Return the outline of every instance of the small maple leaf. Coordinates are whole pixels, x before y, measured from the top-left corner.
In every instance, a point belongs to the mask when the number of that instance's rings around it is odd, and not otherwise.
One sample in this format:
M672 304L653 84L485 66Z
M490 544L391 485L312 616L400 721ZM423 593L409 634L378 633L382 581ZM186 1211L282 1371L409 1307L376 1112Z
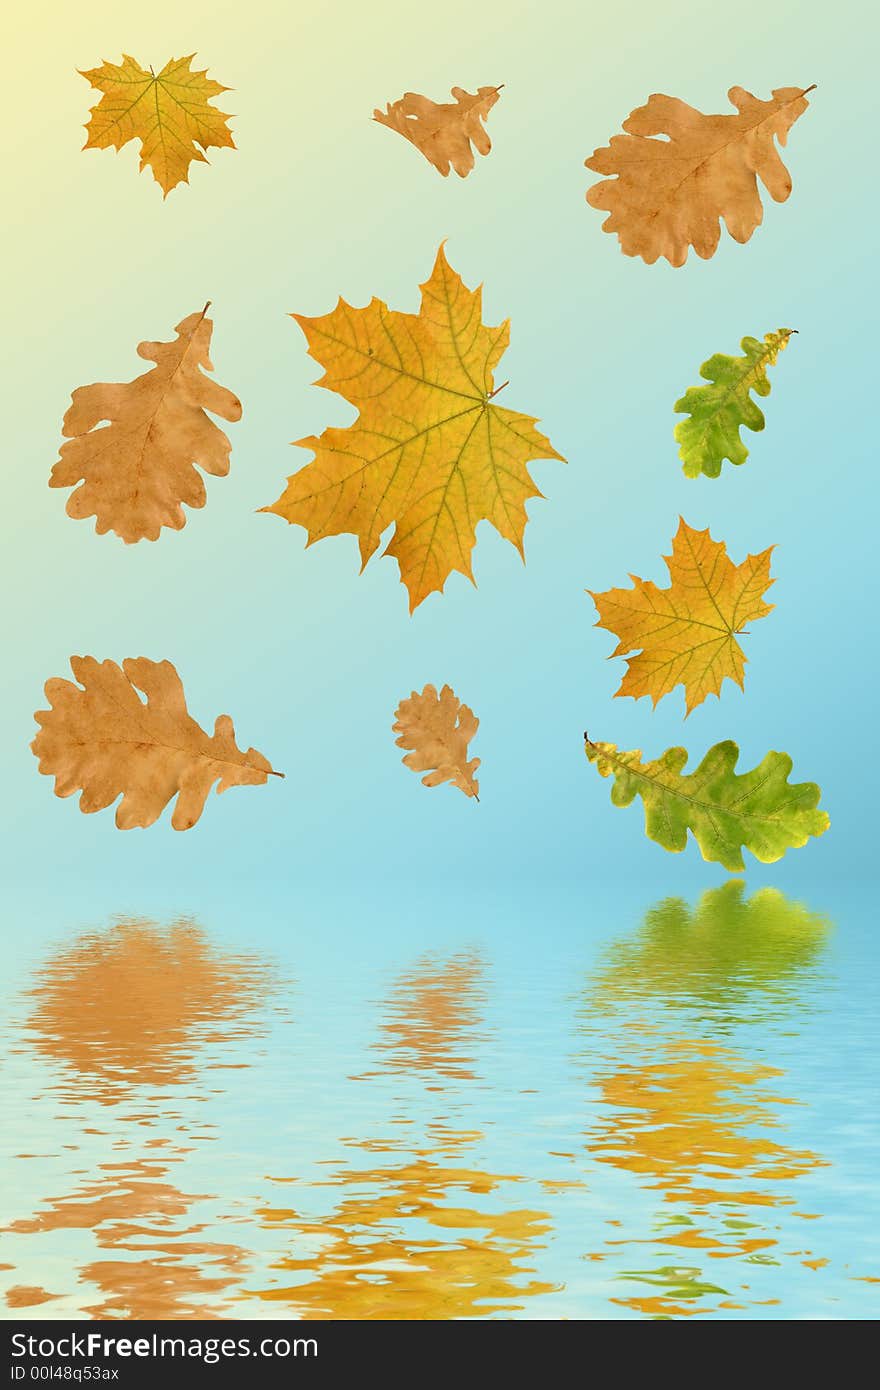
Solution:
M710 694L719 695L724 679L730 678L743 688L745 657L737 638L744 634L745 624L767 615L774 608L761 597L771 585L770 568L773 546L735 566L727 554L725 543L713 541L708 528L701 532L690 528L681 517L671 556L664 557L672 583L666 590L632 575L633 588L590 593L599 614L598 625L619 637L612 658L640 649L637 655L627 657L627 669L617 695L638 698L650 694L654 706L678 684L684 685L687 715Z
M774 142L785 146L788 130L809 105L805 97L814 87L774 89L771 100L761 100L736 85L727 93L737 115L706 115L674 97L653 93L645 105L634 110L623 124L625 135L612 136L609 146L598 149L584 162L589 170L612 177L595 184L585 195L590 206L609 212L602 230L617 233L623 253L652 264L664 256L674 268L685 264L690 245L703 260L715 254L720 238L720 218L735 241L745 244L762 221L763 211L757 183L758 176L776 203L786 201L792 189L791 179Z
M423 786L433 787L449 781L467 796L478 799L479 785L474 774L481 763L479 758L468 759L468 744L477 732L479 721L468 706L462 704L448 685L444 685L439 695L433 685L427 684L421 693L413 691L410 698L402 701L396 712L393 732L400 735L396 741L397 746L412 750L401 761L415 772L428 772L422 779Z
M789 848L802 848L810 837L822 835L830 825L828 814L817 808L822 793L815 783L789 784L792 761L788 754L769 751L758 766L746 774L735 773L739 747L729 739L712 746L693 773L683 774L690 754L682 747L670 748L656 761L643 762L640 750L623 752L611 743L593 742L584 734L586 755L602 777L613 776L612 803L619 807L628 807L638 795L644 803L646 836L670 852L684 851L689 830L696 840L705 861L719 863L733 873L744 870L742 847L748 848L761 863L775 863Z
M213 370L209 355L213 323L206 316L208 305L199 313L192 314L176 325L177 339L172 343L141 342L137 354L157 365L131 382L119 384L98 383L75 389L61 428L67 439L48 481L51 488L67 488L80 484L68 499L66 511L75 520L95 516L98 534L112 530L127 543L158 539L162 527L180 530L187 522L181 504L198 509L205 505L207 491L194 463L212 475L225 476L229 470L230 441L207 416L206 409L231 422L241 418L241 403L232 392L205 377L201 369Z
M700 374L710 385L692 387L675 403L674 411L691 417L677 423L674 430L685 475L691 478L700 476L719 477L725 457L734 465L742 465L750 454L739 433L743 426L753 431L762 431L765 425L764 414L751 397L752 390L760 397L768 396L772 388L765 369L774 364L795 330L783 328L766 334L763 342L753 337L744 337L740 343L744 356L736 357L716 353L701 365Z
M180 182L188 182L188 169L192 161L208 162L202 151L212 147L236 148L227 123L229 116L209 104L210 98L230 89L207 77L207 71L192 71L190 66L195 54L182 58L169 60L157 76L152 69L146 72L134 58L124 54L121 65L105 62L98 68L79 71L102 96L94 108L86 128L88 138L83 148L121 148L132 139L141 140L140 171L149 166L165 197Z
M104 809L122 795L116 814L116 826L122 830L152 825L173 797L177 797L171 825L177 830L190 829L199 818L214 782L219 793L235 785L265 785L268 775L279 776L263 755L252 748L243 753L236 745L233 723L228 714L217 717L213 735L208 735L188 713L182 684L174 666L168 661L155 662L144 657L125 659L121 667L113 661L73 656L70 664L77 683L52 677L44 687L51 708L34 714L41 728L31 745L41 773L55 777L55 794L65 798L80 790L80 810L87 814Z
M310 355L326 369L318 385L339 393L360 411L355 424L298 440L298 446L313 450L317 457L289 479L285 492L266 511L307 528L309 543L346 532L358 536L363 567L378 548L383 531L394 521L394 531L385 553L397 559L412 611L456 569L473 581L471 558L478 522L485 518L522 553L527 499L541 496L525 466L530 459L564 459L535 427L535 418L496 406L493 372L509 342L509 321L494 329L482 324L481 290L469 290L448 263L441 244L430 279L423 286L419 314L395 312L376 297L361 310L341 301L327 316L312 318L292 314L307 336Z
M474 95L459 87L451 88L454 103L437 103L424 96L409 92L393 103L387 104L385 112L375 109L372 119L399 133L412 143L445 178L452 168L463 179L473 168L475 163L472 145L483 156L491 151L491 141L482 123L497 100L502 87L484 86Z

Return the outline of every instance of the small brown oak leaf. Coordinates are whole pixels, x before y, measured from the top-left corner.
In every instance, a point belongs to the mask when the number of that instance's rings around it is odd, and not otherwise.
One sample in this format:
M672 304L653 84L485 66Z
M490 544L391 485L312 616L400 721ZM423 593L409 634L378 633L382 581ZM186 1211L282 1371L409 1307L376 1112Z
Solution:
M377 108L372 115L374 120L399 133L412 143L445 178L452 168L463 179L474 169L475 161L472 146L483 156L491 151L491 141L482 123L497 100L502 87L483 86L474 95L459 87L451 88L454 103L437 103L424 96L409 92L393 103L387 103L385 113Z
M479 758L468 759L468 744L477 732L479 721L468 706L462 704L448 685L444 685L439 695L433 684L427 684L420 694L414 690L410 697L401 702L396 712L393 732L399 735L396 746L411 750L401 761L412 770L427 773L421 781L430 788L449 781L467 796L478 799L479 784L474 774L481 763Z

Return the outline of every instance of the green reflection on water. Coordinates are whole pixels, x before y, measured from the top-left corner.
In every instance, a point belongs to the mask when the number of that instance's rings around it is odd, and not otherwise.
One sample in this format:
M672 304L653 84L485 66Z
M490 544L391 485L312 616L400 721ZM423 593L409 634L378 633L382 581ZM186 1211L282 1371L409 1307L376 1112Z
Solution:
M613 1007L639 1000L650 1000L667 1005L705 1005L714 1027L752 1017L762 1000L776 1019L782 1006L797 1006L803 999L804 973L814 970L824 952L831 927L830 921L771 887L763 887L747 898L743 882L733 880L704 893L693 908L681 898L667 898L650 908L636 937L614 943L605 953L604 962L590 990L592 1004Z
M756 1024L780 1021L814 1004L805 984L813 983L829 933L830 922L770 887L746 898L743 883L735 881L703 894L693 909L680 899L667 899L649 910L636 937L612 943L581 997L578 1028L590 1040L591 1082L600 1098L585 1135L590 1158L635 1176L643 1189L685 1210L672 1221L656 1212L649 1234L641 1237L627 1232L604 1243L612 1250L642 1244L657 1252L655 1266L619 1271L618 1280L650 1286L653 1291L612 1299L633 1311L652 1318L681 1317L775 1301L755 1298L747 1266L779 1264L783 1225L788 1245L793 1215L814 1219L816 1213L797 1213L791 1189L796 1180L826 1164L818 1154L780 1142L772 1133L784 1129L780 1108L797 1102L767 1086L785 1073L728 1045ZM700 1261L682 1266L669 1260L678 1250ZM811 1248L785 1252L807 1266ZM734 1217L745 1207L756 1220ZM776 1219L785 1207L787 1221Z

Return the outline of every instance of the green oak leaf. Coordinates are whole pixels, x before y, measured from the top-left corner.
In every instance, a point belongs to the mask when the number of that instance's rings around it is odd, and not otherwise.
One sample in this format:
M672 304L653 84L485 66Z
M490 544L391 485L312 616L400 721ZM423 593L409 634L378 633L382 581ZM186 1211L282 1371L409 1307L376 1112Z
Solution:
M780 329L766 334L763 342L748 336L740 341L744 356L736 357L718 353L701 365L700 374L710 385L690 387L675 404L674 411L691 417L677 423L674 430L685 475L694 479L701 474L710 477L719 477L725 457L734 465L744 464L749 452L739 435L742 426L756 432L764 429L764 414L749 393L765 398L772 390L765 369L773 364L795 330Z
M793 761L784 753L769 751L757 767L739 776L735 771L740 749L730 739L712 746L694 772L682 774L690 754L682 747L669 748L657 761L643 762L640 750L621 752L613 743L592 742L585 734L585 755L603 777L613 776L612 801L615 806L628 806L639 795L645 806L645 830L648 837L669 851L682 852L690 829L706 861L719 863L732 872L744 871L743 846L764 864L778 861L788 849L802 847L811 836L819 836L829 827L829 815L817 808L821 793L816 783L788 784Z

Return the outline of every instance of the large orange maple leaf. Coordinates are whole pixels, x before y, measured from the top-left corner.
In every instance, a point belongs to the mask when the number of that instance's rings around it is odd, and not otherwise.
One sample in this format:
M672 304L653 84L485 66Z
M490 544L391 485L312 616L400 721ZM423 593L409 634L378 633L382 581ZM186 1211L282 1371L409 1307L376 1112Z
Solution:
M630 575L634 587L591 594L600 617L596 625L612 632L620 639L611 657L637 652L627 658L627 669L617 695L638 698L649 694L654 705L677 685L684 685L688 714L711 694L719 695L724 678L731 678L742 688L746 659L737 638L743 634L746 623L763 617L773 609L762 597L770 585L771 547L736 566L729 557L724 543L713 541L708 530L696 531L681 519L671 556L665 558L672 583L664 590L653 583Z
M293 475L280 498L265 510L307 528L308 543L342 533L357 535L363 567L378 548L385 529L396 524L385 553L397 559L412 611L456 569L473 581L471 558L478 522L485 518L522 553L527 499L541 496L525 465L534 458L562 459L529 416L496 406L493 373L509 341L509 321L494 329L482 323L481 289L469 290L448 263L441 244L430 279L423 286L420 313L401 313L374 297L365 308L354 308L341 299L330 314L313 318L292 314L306 335L310 353L326 370L317 384L338 393L358 409L358 418L349 428L331 428L296 442L314 451L316 459Z

